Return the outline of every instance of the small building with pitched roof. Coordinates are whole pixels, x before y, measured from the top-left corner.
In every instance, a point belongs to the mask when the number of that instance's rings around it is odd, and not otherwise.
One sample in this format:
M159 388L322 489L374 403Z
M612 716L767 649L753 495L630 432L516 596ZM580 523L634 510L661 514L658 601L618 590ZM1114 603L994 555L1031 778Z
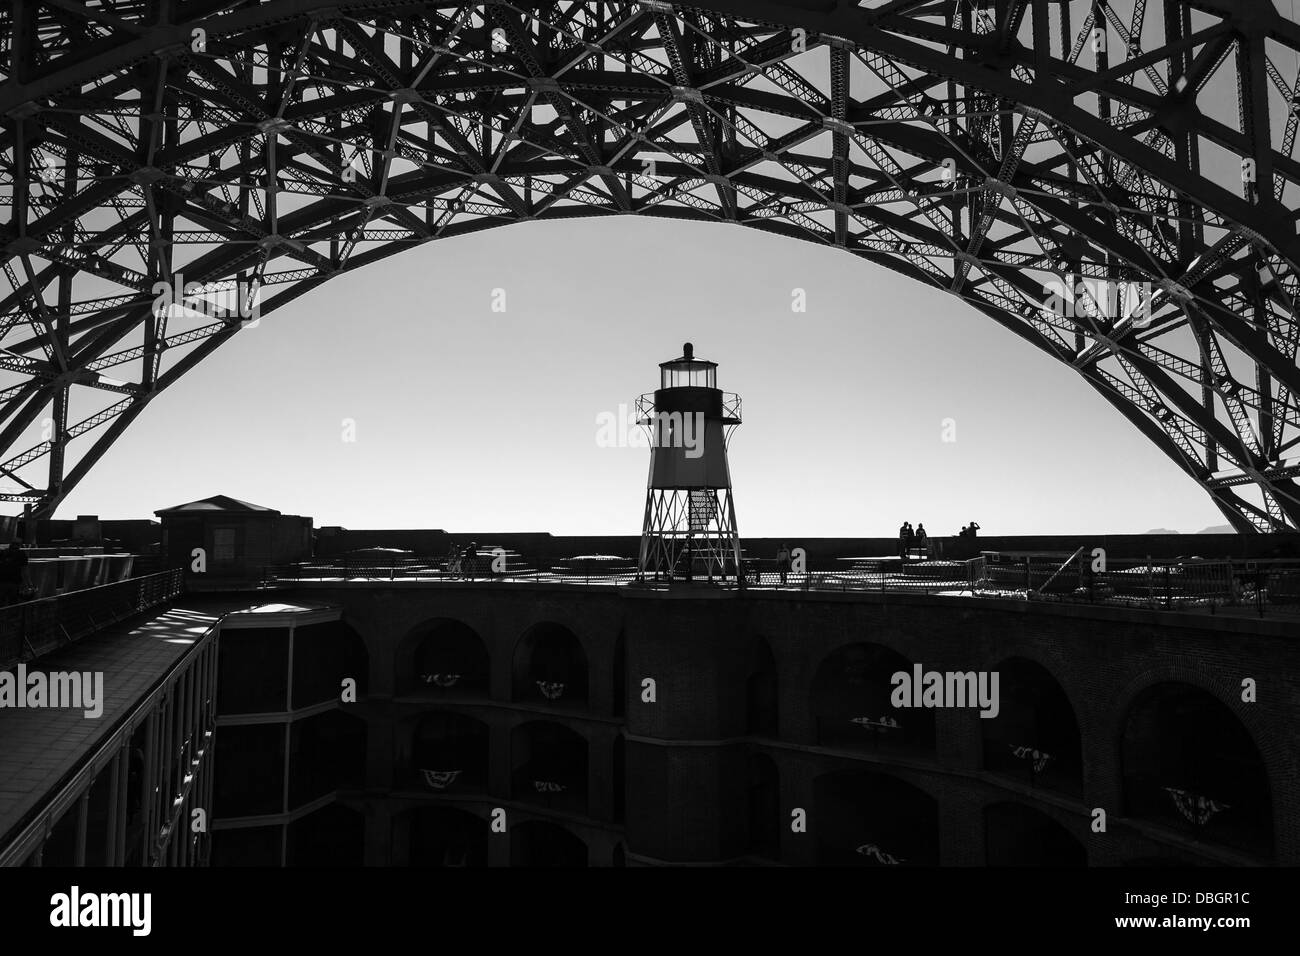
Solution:
M223 588L242 582L254 583L261 580L266 568L304 560L312 555L312 518L286 514L274 509L222 495L210 497L155 511L162 524L162 550L169 566L182 566L186 569L187 587L203 588L206 581Z

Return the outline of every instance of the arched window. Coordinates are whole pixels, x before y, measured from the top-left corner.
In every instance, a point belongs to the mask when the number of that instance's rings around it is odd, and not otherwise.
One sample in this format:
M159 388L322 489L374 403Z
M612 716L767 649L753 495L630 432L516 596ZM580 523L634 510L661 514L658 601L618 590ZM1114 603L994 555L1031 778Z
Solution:
M582 644L570 629L552 622L542 622L531 627L520 640L514 654L512 698L516 701L534 701L563 707L585 706L588 698L588 663Z
M1183 683L1167 682L1148 687L1131 703L1123 726L1121 744L1125 811L1128 815L1175 827L1200 839L1228 845L1269 857L1273 854L1273 826L1269 784L1263 761L1248 731L1224 702L1205 690Z

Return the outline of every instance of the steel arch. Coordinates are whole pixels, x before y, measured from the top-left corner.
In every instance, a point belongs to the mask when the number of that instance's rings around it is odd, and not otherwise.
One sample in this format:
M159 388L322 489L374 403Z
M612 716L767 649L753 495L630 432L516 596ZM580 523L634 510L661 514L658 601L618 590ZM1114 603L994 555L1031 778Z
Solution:
M1295 195L1300 191L1300 27L1260 0L696 0L672 4L655 0L355 0L21 0L0 15L0 199L12 207L0 243L7 290L0 284L0 498L50 514L150 400L241 329L253 287L264 315L330 278L416 244L524 220L626 214L731 222L842 249L948 291L1074 369L1203 487L1239 531L1300 529L1300 378ZM181 279L200 288L168 298Z

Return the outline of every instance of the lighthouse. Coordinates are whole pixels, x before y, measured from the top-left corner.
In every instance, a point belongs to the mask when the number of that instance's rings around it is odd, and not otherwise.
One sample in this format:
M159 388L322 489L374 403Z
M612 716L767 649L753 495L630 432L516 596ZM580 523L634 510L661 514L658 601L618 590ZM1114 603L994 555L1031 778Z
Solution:
M741 421L739 395L718 390L716 380L717 363L695 358L692 343L685 343L681 357L660 364L660 388L637 399L637 422L648 431L651 452L639 562L640 577L715 581L738 577L741 555L727 451L730 436Z

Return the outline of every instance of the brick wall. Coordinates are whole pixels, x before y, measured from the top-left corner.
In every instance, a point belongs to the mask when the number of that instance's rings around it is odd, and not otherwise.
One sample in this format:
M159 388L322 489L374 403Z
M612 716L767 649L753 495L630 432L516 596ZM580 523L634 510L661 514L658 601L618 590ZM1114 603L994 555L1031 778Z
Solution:
M1076 837L1094 865L1154 857L1229 863L1300 863L1300 746L1292 725L1300 700L1300 646L1293 625L1244 618L904 595L801 595L691 591L662 594L486 584L396 586L378 582L365 585L304 587L286 597L339 603L369 651L372 760L371 787L385 785L384 760L400 760L419 715L439 708L472 714L491 725L493 783L489 793L456 804L484 817L507 800L510 729L528 721L553 719L589 739L592 788L588 818L575 820L519 806L520 819L556 819L588 840L594 860L625 838L629 862L717 863L744 856L749 815L745 785L737 782L749 754L767 754L779 770L782 860L791 864L816 860L815 781L839 771L883 772L938 800L940 860L946 865L980 865L985 855L985 810L1004 801L1032 808ZM981 720L974 710L938 710L933 753L903 755L818 746L812 694L819 669L836 649L855 643L880 644L933 671L993 671L1016 658L1040 665L1060 687L1073 712L1081 742L1082 792L1061 792L983 769ZM1273 847L1253 850L1197 842L1190 832L1125 817L1120 749L1126 715L1145 689L1171 680L1202 689L1224 704L1247 731L1267 770L1274 826ZM395 670L418 625L438 617L462 621L481 636L491 659L491 694L478 701L439 701L433 692L394 698ZM569 628L588 661L589 697L586 706L511 703L512 660L529 628L544 620ZM757 640L767 644L775 661L779 731L774 737L746 737L746 710ZM621 733L626 739L626 823L613 819L612 741ZM407 797L371 801L383 814L401 814L421 802ZM626 661L622 709L615 702L614 664L621 641ZM797 807L809 812L809 833L790 833L789 813ZM1258 683L1258 702L1242 703L1241 680L1250 677ZM1107 811L1107 833L1093 833L1090 826L1095 807ZM640 700L645 677L656 681L656 703Z

